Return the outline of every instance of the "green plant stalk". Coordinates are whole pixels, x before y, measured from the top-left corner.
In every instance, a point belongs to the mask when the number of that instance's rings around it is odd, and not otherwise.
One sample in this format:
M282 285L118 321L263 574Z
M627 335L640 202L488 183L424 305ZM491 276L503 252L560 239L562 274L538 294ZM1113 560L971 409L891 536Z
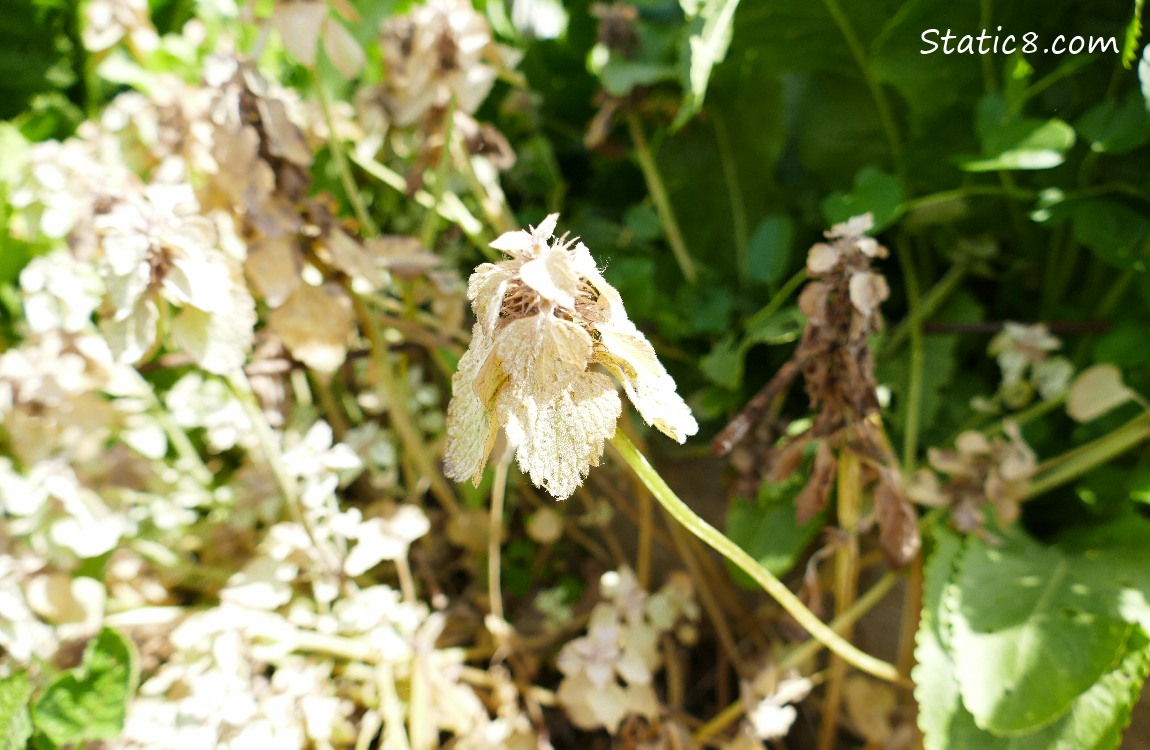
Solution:
M453 144L452 154L454 159L459 162L460 170L483 210L489 224L499 234L516 229L516 223L514 215L507 203L506 197L496 184L494 191L488 189L479 178L467 148L458 144Z
M809 633L830 650L861 671L888 682L901 682L903 678L892 665L863 652L835 632L804 605L784 584L741 548L691 510L669 487L658 473L635 447L621 430L617 430L611 442L620 455L672 517L698 538L736 565L754 580L789 614Z
M487 246L491 239L486 236L483 224L470 212L459 198L452 193L446 191L438 202L427 190L417 190L412 197L419 205L427 209L436 211L440 216L456 225L480 251L491 257L497 257L498 253ZM407 186L404 177L375 160L352 153L349 158L355 164L369 174L403 195L407 196Z
M351 172L343 146L338 137L327 94L317 72L313 69L312 74L313 83L328 132L328 146L334 160L345 192L356 216L367 236L374 237L379 234L379 230L366 208Z
M1027 491L1024 499L1031 499L1077 478L1098 466L1104 464L1150 437L1150 414L1142 414L1103 437L1047 461L1038 467L1038 472Z
M736 255L736 264L739 280L745 283L749 275L749 248L748 223L742 191L738 178L737 164L726 127L725 121L716 109L712 114L715 130L717 144L725 180L730 196L732 216L732 225Z
M388 414L404 446L406 455L412 460L419 471L429 481L432 492L451 515L457 515L460 509L458 501L428 454L421 436L408 410L405 397L406 389L401 387L390 358L390 349L368 307L358 295L348 289L357 316L371 345L371 354L379 384L388 399Z
M490 613L500 619L504 620L501 583L501 548L503 525L503 516L509 468L515 452L509 444L495 465L491 496L491 504L488 537L488 588Z
M907 322L909 326L911 351L907 399L903 438L903 470L908 477L917 463L918 440L921 416L924 381L924 353L922 323L922 316L918 311L920 303L920 291L916 268L911 254L910 243L901 236L898 245L898 255L903 274L908 303L908 315Z
M899 579L900 575L889 571L880 579L847 610L838 615L829 625L832 630L843 633L876 606L893 588ZM701 743L722 731L744 714L745 708L741 700L734 702L694 732L693 738L696 743ZM780 673L798 667L819 652L825 645L819 640L812 638L785 652L777 661L777 668Z
M942 305L959 287L967 272L965 266L953 266L933 288L921 297L906 319L897 326L883 343L879 353L880 357L888 356L898 349L910 335L914 325L920 328L923 322L938 311Z
M805 267L788 279L784 284L761 309L748 318L748 328L752 321L761 319L765 320L776 313L790 298L797 288L801 286L807 279Z
M667 192L639 120L635 115L629 114L627 120L637 159L674 256L685 278L692 284L697 281L697 271L688 251Z

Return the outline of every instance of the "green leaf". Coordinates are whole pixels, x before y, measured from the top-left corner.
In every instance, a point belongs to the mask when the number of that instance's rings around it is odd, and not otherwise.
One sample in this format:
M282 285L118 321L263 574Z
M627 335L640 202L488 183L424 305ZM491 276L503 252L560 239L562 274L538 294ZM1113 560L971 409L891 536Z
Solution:
M868 166L859 171L855 178L853 188L850 194L834 193L822 202L822 212L828 223L833 224L844 222L854 216L869 212L874 216L874 231L878 232L888 226L898 218L900 206L904 198L904 193L897 178L880 170Z
M1099 199L1072 203L1068 208L1071 217L1074 238L1083 245L1089 248L1103 261L1117 267L1126 269L1143 270L1147 267L1147 239L1150 234L1150 221L1143 213L1116 201Z
M800 470L796 475L778 484L764 482L755 502L734 501L728 511L726 531L729 537L774 575L782 576L793 568L799 555L804 551L826 522L826 512L821 513L804 525L797 525L795 514L795 498L806 483L806 473ZM728 562L728 567L735 580L743 587L752 589L758 587L751 578Z
M32 727L28 706L31 695L31 689L26 672L20 671L0 680L0 750L23 750L32 733Z
M916 665L913 671L919 726L923 733L925 750L952 750L956 748L976 748L980 750L1114 750L1121 743L1121 732L1128 723L1149 665L1148 640L1141 628L1134 628L1125 644L1118 662L1091 687L1074 701L1066 715L1036 732L1000 737L980 729L961 701L955 673L956 654L952 651L948 632L942 624L946 603L956 590L955 573L965 543L954 533L936 526L934 535L936 543L925 570L922 617L916 639Z
M682 126L701 108L713 68L725 58L731 39L735 13L740 0L706 0L700 5L699 0L681 0L681 4L689 19L689 35L686 42L685 66L682 72L683 101L672 127L676 129Z
M1122 64L1127 69L1131 69L1131 64L1136 57L1142 29L1141 22L1141 16L1145 0L1134 0L1132 17L1125 29L1124 34L1122 53Z
M639 61L633 62L613 54L601 71L601 78L605 91L614 96L625 96L638 86L648 86L666 80L673 80L676 76L675 66Z
M769 315L764 316L760 313L753 316L748 320L745 340L746 348L753 344L762 343L773 345L789 343L798 339L806 324L806 319L797 306L792 305L775 311Z
M996 735L1022 734L1045 727L1069 712L1076 699L1107 674L1124 654L1134 626L1113 614L1113 598L1077 560L1019 535L997 549L972 539L958 565L954 590L944 609L944 624L950 629L956 676L963 702L978 726Z
M1103 101L1089 110L1078 122L1078 131L1089 144L1092 151L1099 153L1121 154L1150 142L1150 116L1142 105L1132 101L1122 106L1110 101Z
M1056 118L1045 120L1022 118L989 128L983 137L983 156L960 160L959 165L964 171L977 172L1008 170L1036 170L1047 169L1063 164L1066 152L1075 144L1075 133L1073 128L1065 122Z
M794 225L791 219L783 214L772 214L761 221L755 229L751 236L748 249L748 277L752 282L771 284L781 282L789 265L793 249Z
M138 665L132 643L113 630L105 628L87 645L81 665L58 676L45 690L33 707L33 719L37 728L56 744L64 744L113 739L123 728L128 702L135 691L138 679Z
M700 369L705 376L717 384L730 390L736 389L742 384L744 347L738 343L733 335L728 335L719 340L714 346L711 351L700 360Z

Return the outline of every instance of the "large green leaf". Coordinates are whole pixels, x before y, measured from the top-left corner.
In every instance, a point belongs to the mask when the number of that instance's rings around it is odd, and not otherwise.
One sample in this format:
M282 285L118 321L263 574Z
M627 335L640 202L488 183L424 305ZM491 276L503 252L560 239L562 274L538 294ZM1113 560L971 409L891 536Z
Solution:
M1090 109L1078 122L1078 130L1081 135L1090 145L1091 150L1100 153L1119 154L1127 152L1150 141L1150 116L1140 101L1131 101L1121 105L1111 101L1103 101Z
M956 675L963 701L978 726L1000 736L1031 732L1051 724L1069 711L1075 700L1115 666L1126 650L1133 625L1115 614L1112 592L1091 571L1057 550L1017 536L998 549L972 539L959 562L953 594L944 609L944 620L951 633Z
M1068 208L1072 224L1074 238L1083 245L1091 249L1100 260L1117 267L1145 271L1150 254L1147 241L1150 236L1150 221L1143 212L1113 200L1097 199L1072 203Z
M976 748L980 750L1112 750L1118 746L1147 673L1150 642L1141 628L1135 627L1124 645L1119 661L1093 685L1074 701L1066 714L1051 724L1034 732L1003 737L981 730L962 703L955 673L956 656L952 649L948 631L941 625L946 603L957 591L956 572L964 544L956 534L944 529L936 529L936 543L925 570L923 611L917 636L916 665L913 671L919 726L923 733L925 750L952 750L956 748Z
M998 125L983 137L983 156L960 160L960 167L967 172L979 172L1009 170L1040 170L1055 167L1063 163L1066 154L1075 142L1074 128L1056 117L1046 120L1023 118Z
M0 680L0 750L23 750L32 733L32 726L28 709L28 705L31 694L31 689L26 672L20 671Z
M750 280L758 283L773 284L782 281L788 268L792 253L794 234L794 222L784 214L775 213L768 216L761 221L752 233L748 249L747 274Z
M115 738L122 730L129 700L135 691L138 679L137 657L132 643L113 630L105 628L87 645L81 665L58 676L45 690L33 707L33 718L36 728L57 744L77 743Z

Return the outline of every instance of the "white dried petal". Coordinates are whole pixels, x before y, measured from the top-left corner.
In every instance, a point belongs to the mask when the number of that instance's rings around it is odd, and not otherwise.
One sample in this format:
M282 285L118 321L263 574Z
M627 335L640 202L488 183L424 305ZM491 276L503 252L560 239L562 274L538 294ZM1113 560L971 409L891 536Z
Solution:
M287 50L306 67L311 68L315 66L317 44L328 13L327 2L310 2L306 0L289 0L277 2L271 17L271 24L280 35Z
M698 430L698 425L689 408L678 393L674 381L662 366L649 342L629 321L614 323L613 327L599 326L600 341L595 351L596 360L605 366L622 384L627 395L645 421L679 443L685 442L687 436L695 434Z
M860 313L868 316L876 312L879 307L889 296L889 289L886 279L880 274L869 272L859 272L852 275L849 282L849 293L852 304Z
M807 272L814 276L825 274L834 268L841 260L842 252L838 247L825 243L818 243L812 246L808 254L807 265Z
M519 272L521 279L544 299L568 310L575 310L575 297L578 287L578 279L567 251L560 247L547 247L535 259L523 264Z
M553 399L585 371L592 352L592 339L586 331L574 323L548 315L535 315L508 323L497 335L495 351L503 370L515 386L522 389L538 402Z
M497 435L498 427L494 416L496 395L502 383L499 377L478 379L481 370L489 358L495 363L491 340L480 332L472 340L471 345L461 358L452 381L453 395L448 407L447 430L447 444L444 457L445 474L458 481L471 481L478 486L483 470ZM493 369L497 374L502 372L496 363Z
M357 40L343 25L333 18L329 17L324 24L322 37L325 52L336 68L345 79L353 79L359 74L365 64L365 55Z
M600 373L585 372L554 400L540 403L514 388L504 388L497 401L498 413L506 428L509 440L517 447L517 458L520 469L529 476L534 484L545 489L557 499L565 499L572 494L589 472L590 468L598 465L606 440L613 436L622 405L610 379Z
M244 263L246 274L256 292L273 308L278 307L296 291L301 283L300 272L302 267L301 258L294 238L289 236L281 236L262 239L251 246Z
M1068 392L1066 408L1069 416L1080 423L1090 421L1108 412L1133 398L1133 394L1123 381L1121 371L1113 364L1099 364L1086 369L1076 377Z

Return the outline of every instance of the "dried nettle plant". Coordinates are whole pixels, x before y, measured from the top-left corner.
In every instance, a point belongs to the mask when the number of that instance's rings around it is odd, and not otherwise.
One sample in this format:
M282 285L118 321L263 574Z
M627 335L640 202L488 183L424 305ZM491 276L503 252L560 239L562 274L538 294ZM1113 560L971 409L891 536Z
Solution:
M470 278L468 294L477 318L470 346L453 380L453 394L448 413L445 465L449 477L478 483L501 426L523 472L559 500L570 496L600 459L607 440L674 519L751 576L819 641L861 670L890 680L898 676L892 666L863 653L828 627L763 566L699 516L677 497L616 424L622 408L613 383L601 369L614 376L646 422L679 442L697 431L697 424L647 340L627 317L619 293L604 280L586 246L576 239L553 238L559 215L553 214L531 230L506 233L491 244L512 257L498 264L482 264ZM885 281L871 273L859 283L844 279L871 315L885 292ZM857 232L835 229L844 240L830 250L844 255L861 241ZM854 335L863 337L872 323L863 317Z

